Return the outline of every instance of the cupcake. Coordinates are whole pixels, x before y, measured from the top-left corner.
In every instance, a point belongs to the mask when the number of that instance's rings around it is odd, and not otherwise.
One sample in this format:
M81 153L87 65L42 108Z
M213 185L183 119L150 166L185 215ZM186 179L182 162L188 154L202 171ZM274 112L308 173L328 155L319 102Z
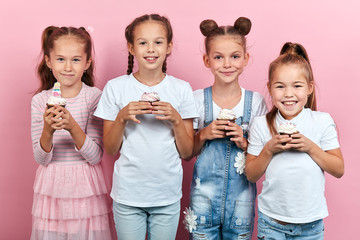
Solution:
M160 101L160 98L157 92L144 92L141 97L139 101L144 102L149 102L151 104L154 102L156 102Z
M289 122L285 122L287 123L283 123L279 125L278 130L279 134L282 135L289 135L290 138L292 134L296 134L299 133L299 132L294 124ZM282 145L286 145L286 143L282 143Z
M56 82L54 85L52 92L52 94L48 100L46 104L48 108L50 108L56 105L60 105L61 107L65 107L66 105L66 99L62 97L61 98L60 83Z
M236 118L235 112L233 110L227 109L221 109L221 110L217 118L217 120L227 120L233 122L235 122Z

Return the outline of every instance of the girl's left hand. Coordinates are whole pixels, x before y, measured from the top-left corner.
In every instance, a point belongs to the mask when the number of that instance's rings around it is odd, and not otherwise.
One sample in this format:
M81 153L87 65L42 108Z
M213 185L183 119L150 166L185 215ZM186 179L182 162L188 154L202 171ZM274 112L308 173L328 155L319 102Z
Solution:
M228 126L225 127L226 135L229 136L233 136L229 139L232 141L234 141L238 148L243 149L241 150L246 150L248 145L247 139L243 137L243 131L241 127L237 124L232 122L228 122Z
M75 127L77 123L76 122L69 111L66 108L56 105L54 110L53 113L55 116L51 119L53 122L53 124L51 126L53 129L58 130L64 129L68 131L70 131Z
M179 123L182 119L180 115L173 107L170 103L166 102L158 101L160 102L153 102L152 105L152 114L157 114L156 119L163 120L168 120L172 122L175 125L179 124Z
M314 142L313 142L302 134L298 133L299 134L292 134L291 136L292 140L291 141L287 143L290 148L291 146L291 149L302 152L307 152L307 153L311 150L314 145Z

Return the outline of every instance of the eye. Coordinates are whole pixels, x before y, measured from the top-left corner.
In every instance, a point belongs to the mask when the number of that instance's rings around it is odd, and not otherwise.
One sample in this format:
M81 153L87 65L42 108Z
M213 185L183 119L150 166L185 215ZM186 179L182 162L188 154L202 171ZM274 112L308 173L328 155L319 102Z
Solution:
M274 87L276 88L280 88L278 89L285 88L281 85L278 85L276 86Z
M141 41L140 43L139 41L139 45L145 45L147 43L145 41Z
M221 57L223 56L217 55L213 57L215 58L214 59L218 60L223 58Z
M304 86L301 85L295 85L295 88L300 88Z
M160 41L156 41L155 43L156 45L160 45L164 42Z
M75 62L80 62L82 60L80 59L76 58L72 60Z
M64 61L64 59L60 57L56 59L58 60L56 61L60 61L60 62Z
M239 59L240 57L240 55L233 55L232 57L235 59Z

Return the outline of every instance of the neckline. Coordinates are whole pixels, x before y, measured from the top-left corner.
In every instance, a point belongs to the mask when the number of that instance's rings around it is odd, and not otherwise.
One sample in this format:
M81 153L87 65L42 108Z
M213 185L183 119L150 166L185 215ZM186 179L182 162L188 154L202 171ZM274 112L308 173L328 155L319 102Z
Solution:
M158 83L155 85L151 86L144 84L138 80L138 79L134 77L133 73L132 73L129 75L132 80L136 82L137 85L148 88L156 88L156 89L163 85L167 80L168 79L168 75L165 73L164 73L165 75L163 79Z

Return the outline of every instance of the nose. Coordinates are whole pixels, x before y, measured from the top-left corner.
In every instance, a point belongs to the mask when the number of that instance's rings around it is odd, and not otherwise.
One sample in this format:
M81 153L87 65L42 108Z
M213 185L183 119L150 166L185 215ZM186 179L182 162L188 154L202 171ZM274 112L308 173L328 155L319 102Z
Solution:
M147 52L150 53L154 53L154 46L151 42L150 44L149 42Z
M285 90L285 97L292 97L293 95L293 89L290 87L286 87Z
M70 61L66 61L65 63L64 70L67 71L71 71L72 66L71 68L71 62Z
M223 67L226 68L230 68L231 66L231 62L229 58L224 58Z

